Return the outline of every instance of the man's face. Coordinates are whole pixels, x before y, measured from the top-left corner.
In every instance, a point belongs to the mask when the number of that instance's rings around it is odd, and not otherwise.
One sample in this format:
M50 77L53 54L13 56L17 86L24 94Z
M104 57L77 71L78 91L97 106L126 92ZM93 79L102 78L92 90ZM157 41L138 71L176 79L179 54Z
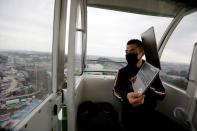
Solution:
M139 47L138 48L136 44L130 44L132 45L127 45L126 50L125 49L126 54L132 53L136 53L138 57L138 60L141 59L144 53Z

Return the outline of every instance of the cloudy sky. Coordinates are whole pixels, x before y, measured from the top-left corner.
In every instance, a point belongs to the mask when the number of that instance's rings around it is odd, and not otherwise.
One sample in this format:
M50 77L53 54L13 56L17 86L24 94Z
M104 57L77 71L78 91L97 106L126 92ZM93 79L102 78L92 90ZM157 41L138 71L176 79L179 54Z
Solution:
M52 48L53 22L54 0L0 0L0 50L19 50L38 51L51 52ZM88 7L88 42L87 55L94 55L116 57L124 57L125 44L129 39L136 38L140 39L141 34L146 30L152 26L154 27L157 41L159 40L169 24L172 20L172 18L160 17L148 16L136 14L101 9ZM192 49L195 42L196 42L197 32L196 26L194 26L197 18L197 13L193 13L195 14L189 17L185 22L181 22L180 26L177 30L169 41L169 45L164 54L162 59L170 61L174 61L174 59L181 62L188 61L191 56ZM172 43L181 43L180 47ZM188 48L180 48L183 46ZM185 30L185 25L188 27Z
M152 26L154 26L157 40L159 40L167 27L170 23L172 19L173 18L159 17L141 15L123 12L114 11L102 9L93 8L89 7L91 8L88 8L88 46L87 53L90 54L94 54L98 55L109 56L124 57L124 54L127 41L134 38L137 39L141 39L141 34L145 31Z
M113 11L101 9L93 8L88 7L88 12L88 43L87 54L94 54L102 56L123 57L125 56L125 45L129 39L136 38L141 40L141 34L153 25L154 28L157 42L157 44L165 31L167 27L173 19L172 18L162 17L148 16L144 15ZM186 63L190 63L191 58L194 44L195 44L197 36L197 26L194 25L197 20L197 14L196 12L184 17L177 27L172 35L169 40L165 49L162 54L161 61L176 62Z
M8 50L6 49L13 50L20 50L47 51L51 51L52 49L52 40L53 18L53 12L54 0L19 0L21 1L15 0L0 0L0 49L3 50Z

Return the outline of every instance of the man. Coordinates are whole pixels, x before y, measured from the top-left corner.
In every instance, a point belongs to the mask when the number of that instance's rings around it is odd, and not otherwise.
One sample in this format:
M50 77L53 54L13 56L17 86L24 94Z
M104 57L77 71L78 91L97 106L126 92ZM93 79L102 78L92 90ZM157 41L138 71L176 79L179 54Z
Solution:
M145 61L142 58L144 54L143 46L141 41L136 39L133 39L127 42L126 53L127 66L122 68L118 71L114 85L114 89L113 90L116 97L121 100L122 104L122 119L121 121L124 128L129 131L131 130L134 131L142 131L146 129L146 131L150 129L154 125L150 125L153 123L150 120L151 115L154 111L154 107L155 108L157 104L157 100L162 100L165 96L165 90L158 76L151 85L148 89L145 94L137 93L136 94L133 90L131 81L134 79L137 73Z

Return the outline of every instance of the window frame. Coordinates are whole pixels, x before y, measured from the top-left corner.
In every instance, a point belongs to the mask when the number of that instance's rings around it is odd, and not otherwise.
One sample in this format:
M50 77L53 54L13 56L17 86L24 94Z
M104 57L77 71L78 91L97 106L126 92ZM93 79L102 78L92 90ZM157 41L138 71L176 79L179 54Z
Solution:
M197 12L197 9L191 9L185 8L181 9L177 15L171 23L165 32L161 39L159 43L159 46L158 46L160 61L163 54L163 50L164 51L167 44L168 44L168 40L170 39L172 34L173 34L177 27L180 23L185 17L194 13ZM177 86L172 84L165 81L163 81L172 87L178 88L177 89L185 92L188 91L188 86L190 79L189 79L191 72L192 62L193 56L193 52L195 44L195 42L192 49L192 51L191 58L189 64L189 68L188 73L186 79L188 80L187 87L184 89L180 88Z
M85 12L82 4L83 4L80 0L79 3L77 7L76 25L75 38L75 62L76 64L77 51L78 51L77 47L78 49L77 45L78 47L78 42L80 42L80 44L81 44L79 48L81 49L79 49L80 51L80 65L78 66L75 64L75 71L74 75L77 76L81 76L83 74L84 68L83 69L84 61L83 63L84 59L83 61L84 57L84 39L85 31L85 27L84 23L85 25L84 12ZM78 39L78 33L82 34L80 36L81 38L79 40L81 41L78 41L77 37ZM76 67L78 67L80 68L80 72L76 72Z
M50 11L52 14L51 27L50 26L51 31L51 35L50 38L52 38L49 44L50 44L51 49L49 53L50 53L51 59L50 64L51 70L50 68L51 73L51 77L49 81L46 82L51 82L50 85L50 92L47 92L47 94L37 106L33 108L31 112L27 112L27 114L21 118L19 118L20 120L17 124L12 127L11 130L20 130L27 127L27 121L29 125L36 123L38 121L31 120L34 119L36 117L40 117L40 112L43 114L41 111L43 108L47 108L47 105L45 104L49 103L51 106L55 104L54 101L52 104L52 99L56 99L54 98L57 97L55 94L57 90L56 82L55 81L59 78L56 78L57 70L56 66L53 65L57 64L57 61L55 59L57 56L57 52L56 48L58 44L57 44L58 42L53 39L58 37L59 36L54 34L58 33L55 31L59 30L59 19L58 15L60 14L59 9L60 4L60 0L53 0L53 5ZM50 128L55 128L54 126L56 123L50 119L47 121L44 122L47 123L54 123L48 127ZM53 117L55 116L51 116L51 118ZM48 2L46 1L45 1L46 3ZM45 113L44 115L46 115Z
M86 67L85 67L84 72L102 72L102 69L95 70L91 70L87 68L85 68L87 67L88 63L89 60L87 58L88 56L87 52L86 50L86 53L85 57L86 55L85 59L85 63L84 61L85 65ZM161 40L163 37L163 35L162 34L166 33L165 32L165 29L164 31L161 35L161 36L159 40L156 42L158 43L157 46L158 48L160 44L159 44ZM118 61L117 63L127 63L126 60L124 61ZM166 29L168 29L168 27L173 21L174 17L173 19L173 16L171 22L168 23L170 24L166 26L167 28ZM109 72L117 72L117 69L113 69L115 70L109 70ZM110 9L103 8L99 8L97 9L102 9L103 11L103 9L108 11L109 10L110 12ZM119 11L117 12L127 13L131 13L132 14L132 12L129 12ZM93 8L97 8L89 5L88 4L87 9L88 7ZM110 57L112 56L100 56L106 58ZM142 15L144 14L142 14L134 13L133 14ZM107 72L107 70L103 70L103 72ZM90 60L91 61L97 61L95 60ZM117 10L113 10L111 11L115 11ZM146 16L150 16L152 15L148 15ZM124 57L120 57L123 58L124 60ZM116 62L115 60L114 63L116 63ZM88 47L88 42L87 45ZM126 42L125 45L126 47ZM157 17L156 15L155 17Z

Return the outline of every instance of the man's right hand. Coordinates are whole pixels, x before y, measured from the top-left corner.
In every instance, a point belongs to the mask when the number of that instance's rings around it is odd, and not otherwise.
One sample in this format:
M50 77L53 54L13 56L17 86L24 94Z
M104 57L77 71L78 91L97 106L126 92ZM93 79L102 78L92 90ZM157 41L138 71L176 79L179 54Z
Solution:
M135 107L140 105L144 103L144 101L145 95L141 93L130 92L127 94L127 98L130 104Z

